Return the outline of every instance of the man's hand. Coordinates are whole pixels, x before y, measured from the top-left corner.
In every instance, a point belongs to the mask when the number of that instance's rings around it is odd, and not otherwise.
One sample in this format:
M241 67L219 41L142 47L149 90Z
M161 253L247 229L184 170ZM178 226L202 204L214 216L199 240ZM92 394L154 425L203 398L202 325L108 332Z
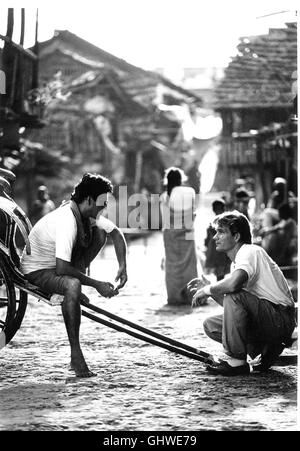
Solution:
M208 296L202 291L205 286L210 284L210 283L203 275L199 278L196 278L192 280L188 283L187 287L190 293L193 295L192 302L191 306L194 307L207 304L207 300Z
M97 281L96 285L95 286L96 289L101 296L108 298L110 298L118 294L118 290L114 288L113 284L112 284L108 282L103 282Z
M193 294L194 293L201 288L202 288L207 285L210 284L209 280L207 280L203 275L199 278L196 278L191 280L187 285L187 289Z
M118 290L124 286L126 284L127 280L127 272L126 267L121 266L118 271L117 275L115 279L115 282L120 281L119 285L116 288L116 290Z
M205 305L207 302L208 295L204 293L203 288L200 288L198 291L197 289L192 299L192 308L203 305ZM192 293L192 290L191 291Z

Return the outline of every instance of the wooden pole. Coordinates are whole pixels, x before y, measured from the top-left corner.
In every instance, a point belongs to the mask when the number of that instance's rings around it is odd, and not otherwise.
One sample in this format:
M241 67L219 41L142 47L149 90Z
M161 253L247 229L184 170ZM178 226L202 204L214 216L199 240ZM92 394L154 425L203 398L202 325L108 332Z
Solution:
M168 337L146 328L132 322L126 319L120 317L112 313L102 309L82 299L81 304L85 307L90 309L97 313L104 315L113 320L121 323L125 325L133 328L139 331L149 335L162 341L164 341L172 345L186 350L206 358L208 359L212 357L211 354L207 353L196 348Z
M4 96L4 103L3 101L5 107L11 107L13 103L14 97L14 86L16 70L16 60L14 56L11 42L13 34L14 26L14 8L8 8L7 23L7 29L5 38L6 38L3 50L3 59L4 71L6 75L7 84L6 88L7 88L6 96Z
M20 42L19 42L21 46L24 46L24 42L25 28L25 8L21 8L21 29L20 38Z
M7 29L6 36L11 39L12 39L14 26L14 9L12 8L8 8L8 14L7 25Z
M139 192L140 188L141 178L142 174L143 154L142 150L138 150L136 153L135 175L134 182L134 191L135 193Z
M19 60L18 69L17 67L18 73L17 82L19 86L17 103L17 107L20 112L24 110L24 94L25 96L24 89L24 55L21 53L18 58ZM21 8L21 25L20 42L20 46L24 46L25 23L25 8Z
M202 355L187 351L182 348L167 344L168 343L158 341L151 338L149 336L140 334L118 325L111 322L98 317L82 309L82 315L94 321L104 325L108 327L127 334L146 342L168 350L177 354L179 354L192 359L200 361L206 364L210 364L214 361L212 356L208 357L203 357Z
M34 50L33 48L34 53L37 57L35 61L33 63L33 68L32 85L32 89L34 89L38 87L38 82L39 62L39 57L38 59L39 54L38 35L38 9L37 7L36 14L35 33L35 39Z
M259 176L261 186L263 195L263 201L266 205L268 201L268 193L266 185L266 178L264 172L264 165L262 153L262 143L260 138L258 138L256 142L257 147L256 151L257 159L257 168Z

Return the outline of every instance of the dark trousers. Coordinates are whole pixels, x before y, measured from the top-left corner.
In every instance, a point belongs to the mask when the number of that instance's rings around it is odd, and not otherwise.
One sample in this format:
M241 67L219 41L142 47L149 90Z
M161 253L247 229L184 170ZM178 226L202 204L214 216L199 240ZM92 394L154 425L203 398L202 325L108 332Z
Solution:
M211 317L204 321L203 327L206 334L211 338L223 344L225 353L232 357L239 359L246 359L248 353L253 358L260 354L266 344L279 344L290 338L295 327L295 311L294 307L285 307L274 304L264 299L260 299L242 289L240 292L226 295L224 298L224 314Z

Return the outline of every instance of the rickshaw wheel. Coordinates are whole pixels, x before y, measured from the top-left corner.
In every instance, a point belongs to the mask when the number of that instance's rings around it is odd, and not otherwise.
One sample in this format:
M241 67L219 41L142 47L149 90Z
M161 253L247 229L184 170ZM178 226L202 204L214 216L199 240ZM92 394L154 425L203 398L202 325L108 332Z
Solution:
M27 293L18 289L18 298L16 298L16 292L14 284L11 279L9 273L4 265L0 263L0 349L10 342L13 337L20 327L26 310L27 302Z

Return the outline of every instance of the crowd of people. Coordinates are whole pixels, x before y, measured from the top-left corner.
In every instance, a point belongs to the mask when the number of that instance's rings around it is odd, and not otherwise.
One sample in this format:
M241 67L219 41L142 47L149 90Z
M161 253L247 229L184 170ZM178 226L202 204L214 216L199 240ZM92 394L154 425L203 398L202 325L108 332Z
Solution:
M272 191L266 205L257 206L254 190L247 186L247 179L237 179L234 184L229 197L223 196L223 199L215 199L220 202L224 201L224 210L230 211L235 210L245 215L250 222L252 228L254 243L261 246L276 263L281 267L285 268L292 267L297 265L297 247L298 243L297 228L297 199L294 193L287 190L287 181L281 177L276 177L273 182ZM207 257L210 256L208 247L207 252Z

